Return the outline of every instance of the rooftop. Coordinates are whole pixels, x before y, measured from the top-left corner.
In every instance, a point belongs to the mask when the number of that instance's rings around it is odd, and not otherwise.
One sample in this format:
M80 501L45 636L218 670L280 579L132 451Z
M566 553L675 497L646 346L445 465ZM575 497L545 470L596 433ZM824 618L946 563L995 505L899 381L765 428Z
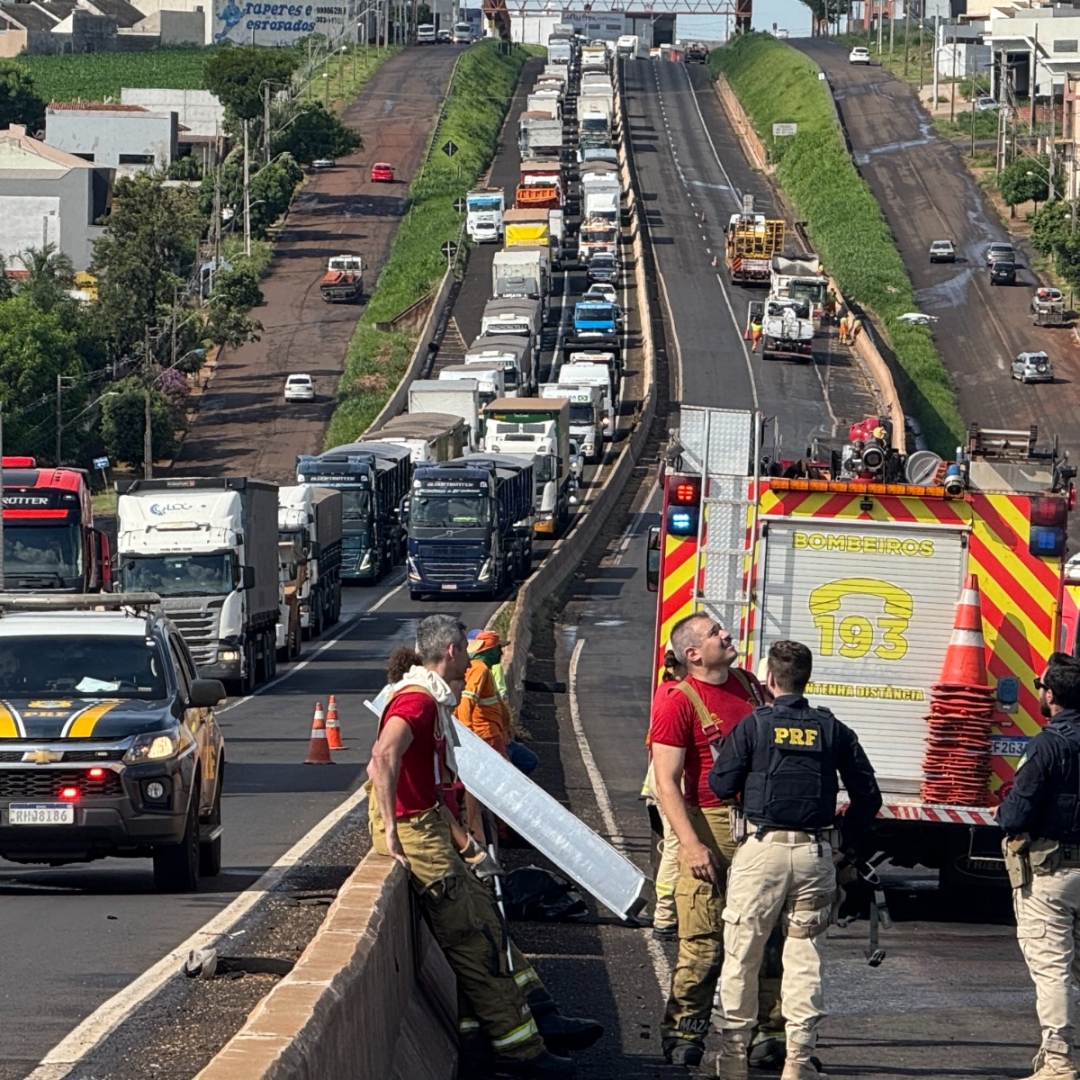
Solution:
M49 103L46 111L85 111L108 112L149 112L144 106L110 103L73 101L61 102L54 101Z
M94 168L91 163L50 146L28 135L24 126L11 124L7 129L0 130L0 172L29 171L61 172L76 168L85 169Z

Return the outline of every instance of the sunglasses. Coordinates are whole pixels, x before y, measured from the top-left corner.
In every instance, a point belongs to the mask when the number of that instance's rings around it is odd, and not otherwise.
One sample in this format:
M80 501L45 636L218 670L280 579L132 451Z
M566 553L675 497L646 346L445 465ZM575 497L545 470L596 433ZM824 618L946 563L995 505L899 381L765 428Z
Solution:
M1039 678L1035 678L1033 681L1033 685L1036 690L1040 691L1044 689L1048 689L1047 685Z

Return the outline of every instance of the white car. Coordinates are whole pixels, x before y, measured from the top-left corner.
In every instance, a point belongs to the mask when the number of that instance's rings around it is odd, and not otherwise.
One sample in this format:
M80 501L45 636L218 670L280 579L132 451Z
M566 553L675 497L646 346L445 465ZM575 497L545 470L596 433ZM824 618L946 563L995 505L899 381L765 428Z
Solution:
M1055 379L1051 360L1045 352L1022 352L1011 362L1011 376L1025 384L1031 382L1048 382L1053 383Z
M607 283L598 283L591 284L582 299L598 299L613 304L617 304L618 300L617 290L614 285Z
M870 52L868 48L864 47L853 47L849 54L849 64L862 64L869 65L871 62Z
M336 167L336 163L335 159L327 157L315 159L310 166L314 170L319 170L330 169Z
M974 99L973 104L975 111L995 111L1001 109L1001 103L991 96L981 96Z
M315 390L312 378L307 374L292 374L287 377L284 392L285 402L310 401L315 401Z

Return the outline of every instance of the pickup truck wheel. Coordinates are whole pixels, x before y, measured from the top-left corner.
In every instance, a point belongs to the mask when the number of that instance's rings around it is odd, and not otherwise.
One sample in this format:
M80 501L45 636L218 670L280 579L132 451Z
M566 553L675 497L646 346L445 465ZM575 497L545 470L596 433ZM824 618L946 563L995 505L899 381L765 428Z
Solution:
M153 853L154 887L161 892L187 892L197 890L200 873L200 853L197 791L199 780L196 775L194 790L190 799L183 837L179 844L155 847Z
M199 872L201 877L214 877L220 873L222 865L222 854L221 837L220 832L216 838L210 841L199 843ZM219 766L216 792L212 811L207 823L211 829L216 830L221 827L221 796L224 778L224 762L220 762Z

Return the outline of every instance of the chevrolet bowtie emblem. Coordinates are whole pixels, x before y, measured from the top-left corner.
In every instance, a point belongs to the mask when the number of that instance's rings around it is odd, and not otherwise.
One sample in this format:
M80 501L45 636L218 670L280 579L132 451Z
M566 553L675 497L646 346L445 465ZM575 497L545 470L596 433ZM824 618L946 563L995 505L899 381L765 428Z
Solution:
M22 759L23 763L46 764L57 763L63 760L63 752L44 749L25 752Z

